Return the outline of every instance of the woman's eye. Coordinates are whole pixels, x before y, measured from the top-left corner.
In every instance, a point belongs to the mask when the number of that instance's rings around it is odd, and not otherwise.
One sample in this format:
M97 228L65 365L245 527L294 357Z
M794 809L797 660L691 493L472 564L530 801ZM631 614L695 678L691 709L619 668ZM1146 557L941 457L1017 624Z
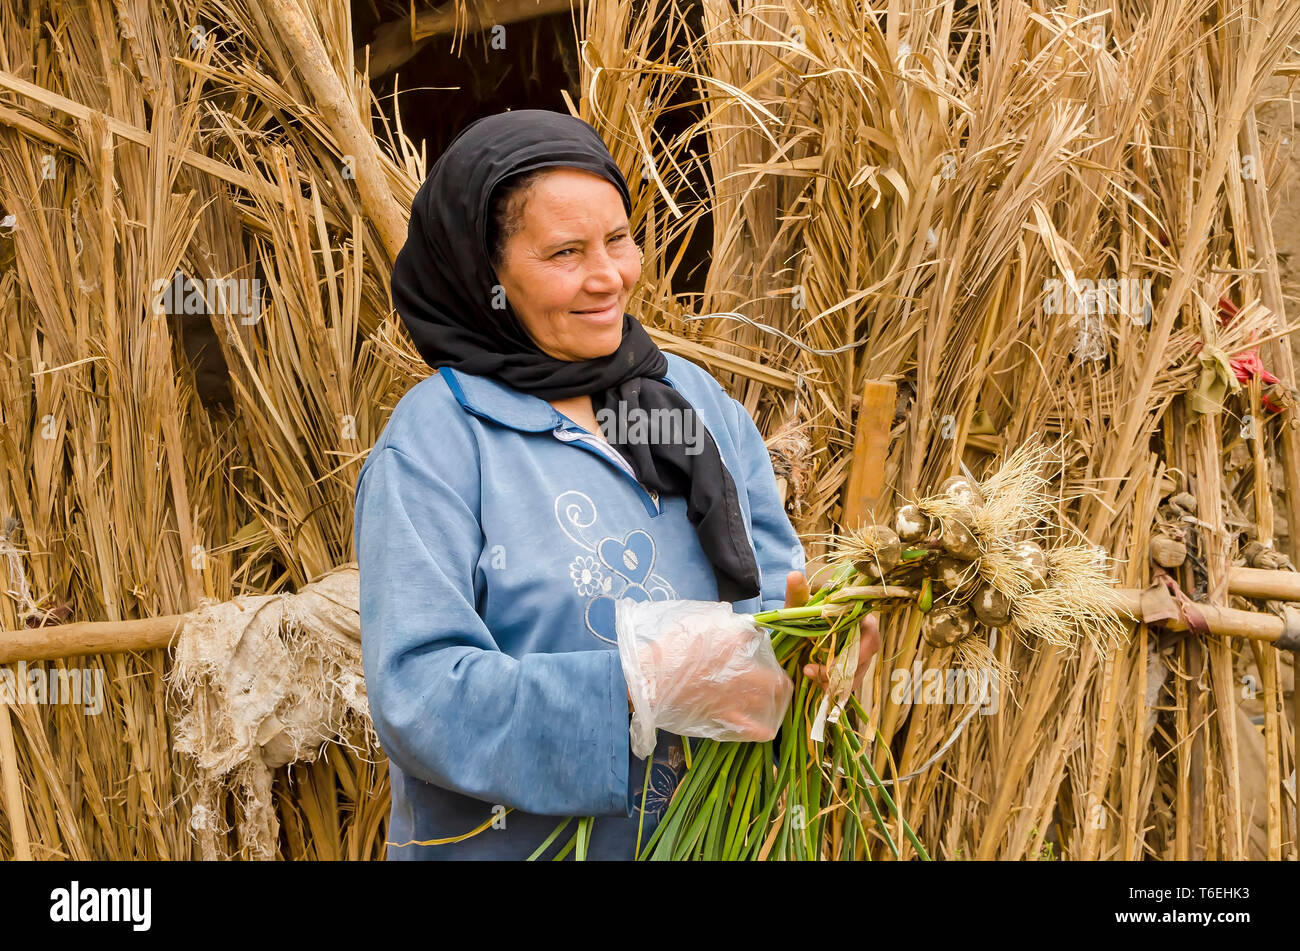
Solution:
M559 257L568 254L577 253L577 249L570 248L568 249L563 249L555 254L554 257ZM626 240L631 236L627 233L623 233L614 237L609 241L614 242Z

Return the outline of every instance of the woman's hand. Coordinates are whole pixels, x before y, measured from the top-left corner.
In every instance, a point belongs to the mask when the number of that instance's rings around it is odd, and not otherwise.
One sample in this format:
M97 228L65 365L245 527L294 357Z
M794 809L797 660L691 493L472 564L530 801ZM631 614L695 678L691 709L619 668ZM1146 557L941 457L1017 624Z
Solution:
M645 668L671 673L659 682L659 699L698 720L712 723L731 732L730 741L768 741L774 737L794 686L773 656L768 663L762 662L758 644L769 641L770 634L763 628L735 626L669 635L645 646L642 661Z
M649 737L655 727L681 735L727 741L765 742L774 738L793 693L793 683L774 656L769 633L725 602L670 601L635 604L618 602L619 645L634 710L632 725L635 755L653 745Z
M866 674L871 661L880 647L881 641L877 616L873 613L865 616L860 624L858 659L851 691L856 694ZM810 596L809 585L803 573L799 571L792 571L787 576L785 607L798 607L806 604ZM805 676L815 680L824 690L828 688L828 675L824 665L816 664L805 664L803 670Z

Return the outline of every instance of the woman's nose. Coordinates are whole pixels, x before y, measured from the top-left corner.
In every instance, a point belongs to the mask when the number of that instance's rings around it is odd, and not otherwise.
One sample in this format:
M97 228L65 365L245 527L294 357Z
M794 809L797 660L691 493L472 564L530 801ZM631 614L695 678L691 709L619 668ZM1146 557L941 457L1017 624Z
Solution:
M589 292L596 293L601 291L608 292L622 288L623 280L616 259L606 250L601 249L592 260L590 270L587 275L586 288Z

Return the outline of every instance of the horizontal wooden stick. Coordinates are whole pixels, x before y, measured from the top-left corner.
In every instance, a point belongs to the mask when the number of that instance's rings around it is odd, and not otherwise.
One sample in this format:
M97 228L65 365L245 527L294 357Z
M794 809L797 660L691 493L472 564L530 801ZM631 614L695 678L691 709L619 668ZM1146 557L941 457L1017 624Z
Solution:
M1300 601L1300 572L1239 567L1231 567L1228 571L1228 592L1244 597L1285 601Z
M150 650L168 647L189 615L180 614L133 620L73 623L37 628L28 628L0 633L0 665L87 655ZM1197 603L1196 608L1205 618L1211 633L1221 636L1242 637L1274 643L1285 633L1285 621L1276 615ZM1235 568L1230 570L1230 590L1242 595L1252 584L1255 590L1280 591L1284 581L1277 576L1300 578L1300 573ZM836 601L854 597L916 597L915 589L892 586L869 586L860 588L848 588L827 600ZM1122 614L1140 621L1140 591L1136 589L1117 589ZM1186 630L1187 626L1180 617L1156 622L1161 626L1174 630ZM1272 592L1256 596L1273 597Z
M36 628L27 628L0 634L0 665L26 661L35 661L105 653L149 650L167 647L188 616L181 614L121 621L81 622Z
M1242 637L1276 643L1285 631L1285 621L1280 617L1269 613L1248 611L1200 603L1196 603L1195 608L1204 617L1210 633L1220 636ZM1140 591L1136 589L1117 589L1123 613L1135 620L1141 620ZM1180 618L1172 618L1154 622L1170 630L1187 630L1189 626Z

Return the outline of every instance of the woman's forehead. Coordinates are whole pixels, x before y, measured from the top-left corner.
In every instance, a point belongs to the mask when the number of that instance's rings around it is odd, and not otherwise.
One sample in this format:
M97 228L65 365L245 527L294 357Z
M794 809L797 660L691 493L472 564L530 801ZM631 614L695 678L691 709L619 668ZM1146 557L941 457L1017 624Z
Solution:
M532 194L546 197L556 204L577 203L587 204L595 200L615 203L622 209L621 196L616 186L606 178L583 170L563 167L546 170L533 184Z
M586 232L594 228L614 228L627 224L627 217L620 194L611 183L588 175L590 182L556 178L540 182L524 204L525 225L529 228L539 228L551 231L562 228L569 228Z

